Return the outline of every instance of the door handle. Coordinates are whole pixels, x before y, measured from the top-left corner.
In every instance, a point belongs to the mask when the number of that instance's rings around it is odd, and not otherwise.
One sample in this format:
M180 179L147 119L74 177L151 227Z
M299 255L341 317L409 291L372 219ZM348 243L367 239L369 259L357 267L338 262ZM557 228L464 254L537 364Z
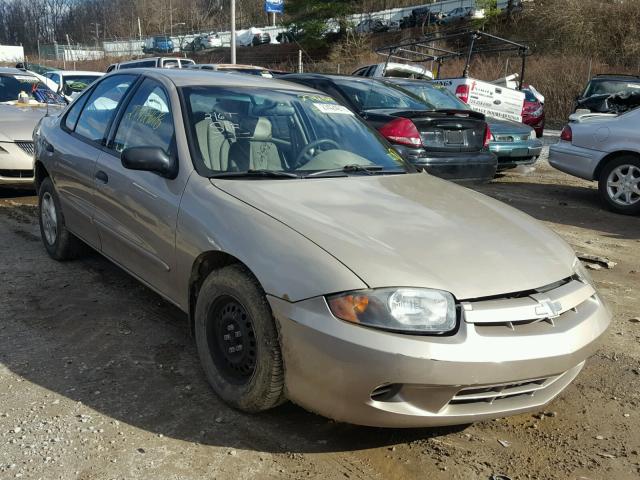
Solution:
M99 182L104 184L108 183L108 175L103 171L100 170L96 172L95 177Z

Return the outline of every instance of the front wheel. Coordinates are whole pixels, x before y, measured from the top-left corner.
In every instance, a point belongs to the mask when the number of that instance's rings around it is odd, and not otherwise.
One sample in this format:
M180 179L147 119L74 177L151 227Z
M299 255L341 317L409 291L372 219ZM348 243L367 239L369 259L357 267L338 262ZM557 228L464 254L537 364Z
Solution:
M76 258L82 255L86 250L86 245L76 237L67 229L65 219L60 204L57 193L51 179L48 177L43 180L38 192L39 218L40 230L43 243L48 254L56 260L62 261Z
M229 405L242 411L253 413L269 409L284 401L284 370L276 326L264 292L254 277L241 265L231 265L211 273L205 280L198 295L195 314L195 338L200 359L208 380L216 394Z
M640 158L632 155L623 155L609 162L603 169L600 174L599 183L599 192L602 199L609 209L622 214L632 215L640 213Z

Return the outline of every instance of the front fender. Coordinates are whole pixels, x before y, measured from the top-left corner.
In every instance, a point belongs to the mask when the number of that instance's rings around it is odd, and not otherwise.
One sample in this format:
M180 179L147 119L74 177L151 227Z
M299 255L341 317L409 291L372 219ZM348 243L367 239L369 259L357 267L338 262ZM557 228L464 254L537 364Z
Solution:
M293 302L334 292L367 288L366 284L354 273L319 246L288 226L213 186L208 179L193 174L188 183L181 202L176 234L176 250L177 270L176 297L181 307L188 308L189 283L192 267L200 254L209 251L219 251L229 254L243 262L253 273L267 294Z

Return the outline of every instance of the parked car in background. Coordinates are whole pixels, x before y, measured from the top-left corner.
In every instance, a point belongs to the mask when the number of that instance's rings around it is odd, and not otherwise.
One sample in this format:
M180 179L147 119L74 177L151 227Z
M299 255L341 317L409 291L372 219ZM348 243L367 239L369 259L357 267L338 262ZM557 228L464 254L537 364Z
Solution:
M272 78L273 76L271 72L267 68L252 65L232 64L194 64L185 68L191 69L233 73L239 73L260 76L267 78Z
M197 36L191 43L191 49L194 51L198 51L206 49L222 47L222 40L220 36L216 33L210 33Z
M575 110L580 109L590 110L589 105L589 101L598 96L602 98L617 94L632 93L636 93L640 92L640 76L620 74L603 74L599 75L595 75L588 83L584 90L576 99Z
M379 33L388 31L390 27L380 19L369 18L362 21L354 28L354 32L361 34Z
M144 39L144 44L142 48L143 52L148 54L153 53L170 53L174 51L174 42L169 36L165 35L160 35Z
M516 167L520 165L531 165L536 162L542 151L542 142L537 139L535 131L530 127L521 123L485 117L490 130L489 149L497 158L497 170L500 171ZM387 82L392 82L397 86L424 100L438 109L444 111L464 111L470 109L469 105L463 102L446 88L436 83L418 80L398 79L388 79Z
M65 101L56 93L52 91L33 74L20 69L0 67L0 187L9 186L32 188L34 181L34 162L33 158L34 148L32 137L34 128L41 118L49 112L55 115L66 105Z
M458 7L448 12L443 18L439 20L439 25L452 25L457 23L474 19L480 19L484 18L484 10L471 7Z
M576 378L609 326L612 317L571 248L551 230L525 214L482 194L418 172L349 110L321 92L290 83L247 76L239 87L236 76L198 71L150 69L109 74L80 95L63 116L43 118L35 134L39 221L44 250L56 261L80 255L83 240L187 314L205 376L216 394L231 407L255 414L289 401L338 421L382 427L428 427L472 422L531 411L540 412ZM103 98L115 105L105 111Z
M415 20L415 26L423 26L434 25L439 24L441 20L445 17L444 13L440 11L435 11L428 7L423 7L423 8L411 10Z
M86 88L94 81L105 74L101 72L82 71L52 70L46 73L45 76L49 79L56 83L57 87L56 92L60 94L69 102L73 100L78 94Z
M522 122L534 129L538 138L543 137L545 122L545 116L544 103L540 101L540 100L533 90L528 88L522 88L525 96L522 113Z
M47 72L58 70L60 69L56 67L51 67L35 63L27 62L18 62L15 68L20 69L28 70L43 76L45 76Z
M549 152L549 163L557 169L577 177L592 181L597 181L599 194L604 204L610 209L618 213L634 215L640 214L640 140L638 133L640 126L640 108L621 115L599 114L575 115L575 121L570 122L562 131L559 142L551 146Z
M252 27L245 30L240 30L236 32L236 42L238 46L256 46L265 44L269 44L271 40L270 34L259 29Z
M424 99L416 96L383 79L377 80L354 77L308 74L295 74L281 77L284 80L296 82L321 91L329 95L358 115L387 139L402 156L418 167L443 178L458 181L485 182L493 178L497 167L496 157L489 151L488 145L491 134L483 115L465 108L451 109L442 109Z
M355 76L370 77L390 77L409 78L432 79L434 74L428 69L420 65L410 65L399 63L389 62L363 66L359 68L351 74Z
M192 59L177 57L148 57L135 60L128 61L110 65L107 69L107 73L115 70L137 68L185 68L196 63Z

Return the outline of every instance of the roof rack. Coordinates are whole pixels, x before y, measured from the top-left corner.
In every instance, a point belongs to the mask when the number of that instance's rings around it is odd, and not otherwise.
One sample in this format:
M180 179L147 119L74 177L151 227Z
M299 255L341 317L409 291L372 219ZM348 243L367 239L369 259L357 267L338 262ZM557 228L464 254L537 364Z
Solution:
M529 52L529 46L481 31L469 29L459 29L455 30L434 32L425 35L418 39L385 46L377 48L375 52L386 57L383 75L390 60L395 59L411 63L421 63L429 60L437 64L436 78L440 77L440 68L444 61L455 58L466 58L463 74L465 78L469 76L469 68L473 55L509 52L515 52L521 57L522 61L519 89L522 89L525 71L525 59ZM458 51L443 47L438 45L452 40L467 41L467 45Z

